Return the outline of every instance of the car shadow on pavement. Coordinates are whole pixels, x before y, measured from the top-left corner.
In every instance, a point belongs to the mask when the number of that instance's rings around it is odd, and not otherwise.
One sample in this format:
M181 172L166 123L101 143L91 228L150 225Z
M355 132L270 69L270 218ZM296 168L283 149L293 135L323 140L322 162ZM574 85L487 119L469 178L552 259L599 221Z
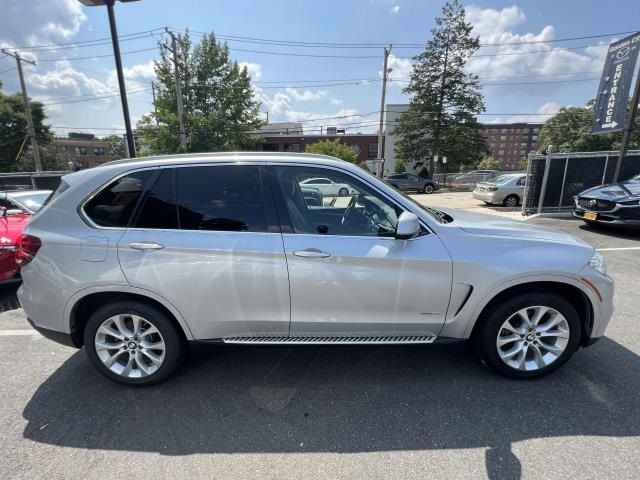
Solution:
M606 337L589 349L581 350L560 371L539 380L513 381L494 375L468 354L464 345L387 347L223 347L206 356L193 356L176 376L160 386L130 389L113 383L93 370L83 352L75 353L39 387L24 409L23 416L28 422L23 436L35 442L84 449L157 452L166 455L209 453L367 452L475 448L486 448L486 468L489 478L521 478L521 464L511 449L514 443L530 439L565 436L639 436L640 357Z
M608 237L614 237L627 240L640 240L640 229L636 228L629 228L596 224L592 225L584 224L579 226L579 230L587 231Z

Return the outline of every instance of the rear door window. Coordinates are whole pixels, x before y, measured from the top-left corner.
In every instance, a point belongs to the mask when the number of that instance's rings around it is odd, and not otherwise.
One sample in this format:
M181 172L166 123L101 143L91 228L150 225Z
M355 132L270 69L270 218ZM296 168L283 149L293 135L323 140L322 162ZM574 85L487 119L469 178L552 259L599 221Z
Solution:
M229 231L240 232L263 232L268 231L259 167L250 165L216 165L212 166L176 168L176 186L180 228L189 230Z
M175 194L174 181L174 169L170 168L165 168L160 171L158 176L153 185L145 195L139 214L135 223L135 228L175 229L179 229L178 218L178 213Z
M153 170L144 170L121 177L110 184L85 204L84 209L85 215L98 226L107 227L127 227L137 204L141 197L142 193L155 171Z

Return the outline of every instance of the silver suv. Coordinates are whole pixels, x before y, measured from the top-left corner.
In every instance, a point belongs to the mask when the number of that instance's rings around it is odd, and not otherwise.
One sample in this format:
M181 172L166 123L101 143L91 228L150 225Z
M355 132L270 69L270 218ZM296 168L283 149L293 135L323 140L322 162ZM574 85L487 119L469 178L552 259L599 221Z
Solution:
M603 259L593 248L572 236L521 223L455 211L443 212L420 205L358 167L330 157L301 154L228 153L159 157L111 163L65 176L47 205L27 225L19 249L24 282L18 296L31 324L46 337L84 350L98 370L115 381L132 385L159 383L173 373L191 346L212 344L285 345L350 344L422 344L470 339L485 363L499 373L516 378L536 377L558 368L577 350L602 336L612 313L613 281L606 275ZM321 177L350 187L347 195L303 195L305 180Z

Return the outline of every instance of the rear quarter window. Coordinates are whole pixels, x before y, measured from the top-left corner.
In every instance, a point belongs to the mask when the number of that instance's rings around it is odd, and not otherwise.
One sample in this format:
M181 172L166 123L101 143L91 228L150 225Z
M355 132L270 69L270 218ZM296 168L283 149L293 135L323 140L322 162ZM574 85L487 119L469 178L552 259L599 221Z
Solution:
M106 227L127 227L134 211L140 199L143 192L154 172L153 170L145 170L121 177L110 184L88 201L83 208L85 215L94 223L99 226Z

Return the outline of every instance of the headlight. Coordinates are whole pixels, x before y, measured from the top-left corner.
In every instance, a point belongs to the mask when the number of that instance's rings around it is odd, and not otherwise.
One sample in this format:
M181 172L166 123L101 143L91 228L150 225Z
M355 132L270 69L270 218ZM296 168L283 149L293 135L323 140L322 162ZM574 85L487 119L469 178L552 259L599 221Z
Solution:
M606 275L606 262L603 256L599 252L595 252L593 256L589 262L589 266L602 274Z

